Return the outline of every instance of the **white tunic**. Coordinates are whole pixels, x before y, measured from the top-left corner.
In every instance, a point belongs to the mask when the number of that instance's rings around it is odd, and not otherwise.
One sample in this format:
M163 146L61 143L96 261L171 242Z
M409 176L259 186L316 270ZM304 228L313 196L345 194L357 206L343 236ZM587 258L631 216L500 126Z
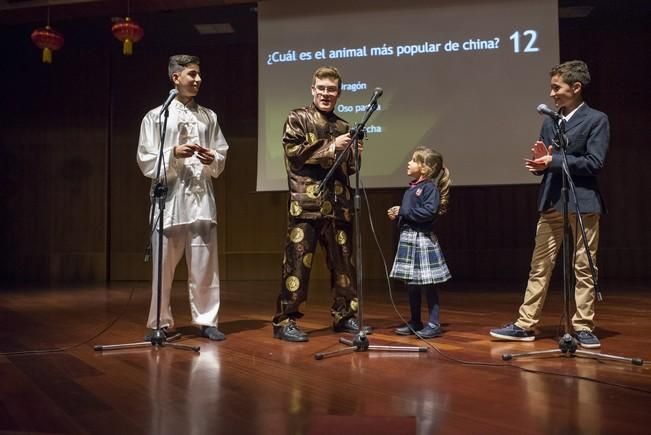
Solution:
M216 114L211 110L201 106L192 101L186 106L175 99L170 105L163 150L164 166L160 171L160 177L167 180L168 192L165 204L163 227L165 228L202 221L217 222L216 208L211 177L218 177L224 169L228 146L219 126ZM161 105L146 114L142 121L137 156L138 165L145 176L153 179L152 186L156 183L157 171L157 163L160 147L160 132L165 116L159 116ZM203 165L196 156L176 159L173 154L173 147L189 143L195 143L214 151L215 160L209 165ZM159 211L155 206L155 223Z

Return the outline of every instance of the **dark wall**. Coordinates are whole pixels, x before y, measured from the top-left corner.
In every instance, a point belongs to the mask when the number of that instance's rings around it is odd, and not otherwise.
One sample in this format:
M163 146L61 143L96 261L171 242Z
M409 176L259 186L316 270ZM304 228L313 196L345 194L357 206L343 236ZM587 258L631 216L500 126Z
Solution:
M257 40L254 11L248 6L156 13L139 19L147 33L130 58L121 56L120 44L112 38L108 17L60 22L56 26L66 36L66 46L54 55L53 65L41 65L39 52L28 39L32 29L42 24L4 26L0 31L3 59L4 90L0 106L0 177L2 209L0 220L3 260L0 264L0 285L28 282L89 282L106 280L150 279L150 265L141 261L148 233L148 181L140 174L135 157L140 120L146 111L162 102L170 86L166 76L167 56L183 51L201 56L204 82L198 102L215 110L231 147L226 172L216 183L219 214L220 264L223 279L277 279L285 228L285 193L255 193L257 134ZM586 18L560 20L561 60L580 58L589 63L594 80L587 94L588 103L610 115L612 140L606 165L600 180L610 213L603 218L599 262L601 277L621 279L642 279L651 276L650 186L649 163L650 112L648 8L625 8L626 2L603 2ZM535 228L537 185L452 188L452 211L439 221L437 233L456 279L526 279ZM402 189L369 191L372 213L385 257L392 259L397 234L383 211L400 201ZM223 18L236 22L236 35L200 37L188 30L189 23ZM364 277L377 280L385 274L364 214ZM315 262L316 277L325 277L322 257ZM503 82L504 98L516 90ZM305 83L307 103L309 76Z

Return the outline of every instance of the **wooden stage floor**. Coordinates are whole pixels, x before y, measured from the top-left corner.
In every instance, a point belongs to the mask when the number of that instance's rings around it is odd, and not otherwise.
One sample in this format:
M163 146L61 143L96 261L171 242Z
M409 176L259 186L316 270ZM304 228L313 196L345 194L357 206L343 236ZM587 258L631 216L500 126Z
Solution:
M187 295L182 283L175 285L173 301L178 330L183 334L182 343L201 346L201 353L149 346L141 349L95 352L92 345L141 341L150 297L149 283L121 283L87 288L1 289L0 303L0 433L185 434L503 434L634 434L651 432L651 342L651 288L645 285L605 283L606 301L597 306L598 335L602 341L602 352L645 359L645 366L580 357L550 356L502 362L504 352L556 349L562 303L558 284L551 289L537 341L530 343L492 342L487 330L513 320L523 294L518 286L479 283L453 284L440 289L444 336L428 342L435 347L424 353L356 352L316 361L314 353L343 348L330 326L329 293L325 282L314 282L301 326L311 334L309 343L288 343L272 338L270 319L273 313L277 286L276 282L223 282L220 327L228 336L223 343L196 337L196 328L190 325ZM366 284L365 319L376 328L371 345L423 345L413 337L396 337L391 330L400 324L382 283ZM406 294L396 291L395 298L401 313L407 314ZM67 350L47 353L19 352L71 346ZM94 337L119 317L100 337Z

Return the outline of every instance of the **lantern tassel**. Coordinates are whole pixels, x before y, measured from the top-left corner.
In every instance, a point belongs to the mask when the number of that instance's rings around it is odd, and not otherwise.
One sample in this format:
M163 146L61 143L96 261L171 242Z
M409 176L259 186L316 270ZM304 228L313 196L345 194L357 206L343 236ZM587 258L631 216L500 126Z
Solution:
M123 55L128 56L132 55L133 53L133 41L128 38L124 40L123 45Z
M52 51L51 49L46 47L46 48L43 49L42 54L42 62L47 64L51 64L52 62Z

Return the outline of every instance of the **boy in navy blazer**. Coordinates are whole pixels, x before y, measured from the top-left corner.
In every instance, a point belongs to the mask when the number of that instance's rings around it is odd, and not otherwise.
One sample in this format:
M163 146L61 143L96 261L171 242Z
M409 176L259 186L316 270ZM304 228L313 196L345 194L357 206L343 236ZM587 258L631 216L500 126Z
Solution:
M559 113L566 121L566 135L568 139L567 158L569 171L576 187L576 197L584 224L590 253L595 265L599 238L599 217L606 210L597 183L597 175L604 165L609 143L609 122L605 114L589 107L583 100L583 90L591 82L587 65L583 61L574 60L555 66L550 73L551 96ZM559 139L555 137L555 120L549 117L543 123L539 139L532 148L532 158L526 160L525 167L535 175L542 175L538 200L539 218L526 293L516 321L490 331L491 336L502 340L532 341L536 338L532 329L539 321L556 258L563 241L563 224L561 194L562 180L562 153L554 148ZM578 344L585 348L600 348L600 342L594 334L594 318L595 288L580 230L576 221L576 203L570 194L569 208L569 219L573 235L575 254L574 259L576 311L571 319Z

